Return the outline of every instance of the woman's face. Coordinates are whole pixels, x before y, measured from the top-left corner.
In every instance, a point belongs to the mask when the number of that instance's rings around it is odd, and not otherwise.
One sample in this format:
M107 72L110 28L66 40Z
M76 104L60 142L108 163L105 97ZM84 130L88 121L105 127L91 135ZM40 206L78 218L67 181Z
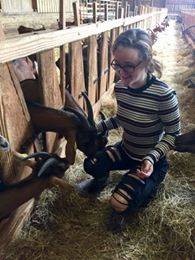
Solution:
M145 81L147 73L146 70L146 61L144 61L141 57L140 53L138 49L119 46L113 53L114 59L112 63L113 68L114 68L120 77L121 81L127 86L134 87L142 85Z

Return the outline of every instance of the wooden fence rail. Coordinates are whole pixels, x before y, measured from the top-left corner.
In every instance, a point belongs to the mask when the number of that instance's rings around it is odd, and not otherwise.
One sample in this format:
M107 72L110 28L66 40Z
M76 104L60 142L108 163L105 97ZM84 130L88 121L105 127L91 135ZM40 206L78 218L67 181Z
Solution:
M85 24L78 27L72 27L68 29L49 32L44 32L36 34L20 35L15 38L7 39L1 41L0 48L0 63L3 63L35 53L42 51L60 46L71 42L78 41L93 35L97 35L104 32L109 31L115 28L129 26L135 24L137 27L146 28L145 23L154 23L150 20L155 21L154 24L158 21L162 21L166 14L166 10L164 11L160 11L153 13L138 15L134 17L122 18L113 21L109 21L101 22L94 24Z

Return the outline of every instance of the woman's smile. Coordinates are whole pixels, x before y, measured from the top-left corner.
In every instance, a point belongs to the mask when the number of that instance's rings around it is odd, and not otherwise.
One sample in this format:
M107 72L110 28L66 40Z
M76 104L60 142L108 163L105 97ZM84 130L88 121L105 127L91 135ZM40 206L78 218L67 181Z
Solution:
M139 87L144 85L147 74L144 62L141 59L139 50L138 50L134 48L120 47L116 49L116 51L112 54L114 54L114 58L113 63L112 63L122 82L125 86L128 86L134 88L139 88Z

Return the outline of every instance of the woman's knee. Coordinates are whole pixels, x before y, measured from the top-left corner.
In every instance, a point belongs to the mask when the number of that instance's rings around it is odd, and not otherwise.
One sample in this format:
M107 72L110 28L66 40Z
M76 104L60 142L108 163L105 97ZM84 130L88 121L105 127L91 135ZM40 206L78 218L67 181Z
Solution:
M114 193L113 194L110 199L110 203L113 209L117 211L118 212L122 212L126 210L127 209L132 198L124 191L122 190L120 190L120 194L116 192ZM123 195L124 193L124 197Z

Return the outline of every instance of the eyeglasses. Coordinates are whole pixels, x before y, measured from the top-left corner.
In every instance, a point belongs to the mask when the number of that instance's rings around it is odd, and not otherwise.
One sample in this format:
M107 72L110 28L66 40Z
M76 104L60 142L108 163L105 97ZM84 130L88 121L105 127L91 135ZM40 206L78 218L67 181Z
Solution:
M116 60L113 60L111 63L112 68L117 71L120 71L118 70L122 69L127 73L131 73L135 71L135 69L144 61L140 61L137 65L127 64L123 66L119 64Z

